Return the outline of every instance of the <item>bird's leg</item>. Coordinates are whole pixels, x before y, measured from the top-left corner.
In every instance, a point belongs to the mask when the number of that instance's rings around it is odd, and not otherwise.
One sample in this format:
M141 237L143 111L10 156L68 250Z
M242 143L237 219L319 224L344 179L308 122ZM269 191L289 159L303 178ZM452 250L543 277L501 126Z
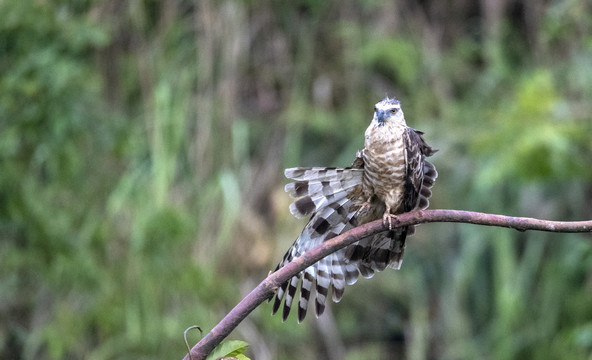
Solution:
M393 214L390 213L390 208L391 207L387 206L386 210L383 215L383 224L386 226L388 223L388 227L389 231L392 230L393 226L392 225L393 219L397 224L399 220L397 216Z
M360 207L358 211L358 213L361 213L370 209L371 207L371 202L372 198L370 196Z

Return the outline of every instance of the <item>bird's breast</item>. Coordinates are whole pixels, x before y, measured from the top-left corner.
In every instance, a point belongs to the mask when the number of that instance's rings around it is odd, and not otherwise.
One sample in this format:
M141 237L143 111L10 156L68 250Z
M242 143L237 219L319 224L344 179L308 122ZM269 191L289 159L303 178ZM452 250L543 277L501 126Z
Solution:
M365 148L363 152L364 164L365 170L363 180L364 193L368 197L376 196L388 206L392 212L398 213L402 203L406 172L405 149L402 131L393 131L385 132L380 129L372 132L370 128L366 135Z

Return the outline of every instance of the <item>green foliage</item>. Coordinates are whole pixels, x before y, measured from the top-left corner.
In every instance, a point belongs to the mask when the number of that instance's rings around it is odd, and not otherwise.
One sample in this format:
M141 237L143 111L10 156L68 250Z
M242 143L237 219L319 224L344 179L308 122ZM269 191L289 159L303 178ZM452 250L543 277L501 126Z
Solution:
M221 358L235 358L239 360L250 360L244 353L249 345L246 342L237 340L232 340L223 342L218 346L208 355L207 360L215 360Z
M387 77L394 77L390 80L406 88L413 88L418 80L418 74L420 70L420 60L421 54L416 42L399 38L389 38L391 37L368 42L361 50L361 57L363 62L372 66Z
M498 17L469 3L446 7L439 2L317 2L207 1L122 2L108 1L0 1L0 338L0 358L94 359L183 357L182 330L197 322L206 332L272 269L304 225L290 216L281 173L284 167L307 165L348 166L361 146L373 104L386 94L401 98L409 125L426 132L426 140L441 151L432 159L440 172L431 207L454 208L567 220L591 218L592 164L592 24L586 1L574 0L545 4L518 2ZM387 271L349 288L343 300L319 321L310 315L304 324L284 323L264 304L238 328L236 336L249 342L252 358L406 358L586 359L592 351L592 248L586 236L522 233L464 225L436 224L421 226L408 245L402 271ZM210 356L246 359L244 341L227 341Z
M546 179L559 180L567 180L575 176L583 176L592 179L592 172L586 162L582 162L580 156L589 157L591 151L583 146L586 139L585 132L591 125L588 120L575 119L563 110L566 105L556 92L557 87L550 72L543 70L536 70L519 81L512 102L501 103L490 114L488 121L488 129L484 129L476 138L473 144L475 151L497 155L489 157L487 166L482 169L478 182L484 186L492 185L509 178L520 178L528 180ZM503 152L497 152L501 143L506 147Z

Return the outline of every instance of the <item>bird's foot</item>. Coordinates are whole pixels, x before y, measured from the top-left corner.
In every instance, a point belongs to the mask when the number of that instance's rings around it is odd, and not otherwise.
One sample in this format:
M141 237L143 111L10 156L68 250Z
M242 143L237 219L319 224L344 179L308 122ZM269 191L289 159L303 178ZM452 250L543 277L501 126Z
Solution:
M389 231L393 229L393 223L396 224L400 223L399 222L399 220L397 216L387 211L387 212L384 213L383 218L383 222L384 226L388 226Z
M367 212L371 207L371 199L368 199L368 200L361 204L360 208L358 210L358 214L361 213Z

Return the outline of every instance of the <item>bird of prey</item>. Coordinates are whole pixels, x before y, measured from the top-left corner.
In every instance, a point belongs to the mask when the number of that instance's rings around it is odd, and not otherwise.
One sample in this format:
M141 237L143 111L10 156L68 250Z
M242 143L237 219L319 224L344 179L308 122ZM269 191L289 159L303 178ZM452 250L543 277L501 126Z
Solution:
M315 308L317 317L323 313L330 288L333 301L339 302L343 296L345 285L355 283L359 275L369 278L388 267L398 270L401 266L406 237L414 233L414 226L392 227L391 219L398 214L428 207L432 187L437 176L436 168L424 159L437 151L428 146L422 137L423 133L407 126L400 103L397 99L387 97L375 105L373 118L365 133L365 147L357 156L351 167L343 168L313 167L302 167L286 169L285 176L295 181L286 185L285 189L291 196L299 198L289 206L291 213L298 218L311 215L310 220L277 267L276 271L296 257L330 239L357 226L382 218L390 230L363 239L322 259L295 276L278 288L273 306L273 315L278 311L283 300L283 321L287 319L299 285L298 323L305 318L313 285L316 291Z

